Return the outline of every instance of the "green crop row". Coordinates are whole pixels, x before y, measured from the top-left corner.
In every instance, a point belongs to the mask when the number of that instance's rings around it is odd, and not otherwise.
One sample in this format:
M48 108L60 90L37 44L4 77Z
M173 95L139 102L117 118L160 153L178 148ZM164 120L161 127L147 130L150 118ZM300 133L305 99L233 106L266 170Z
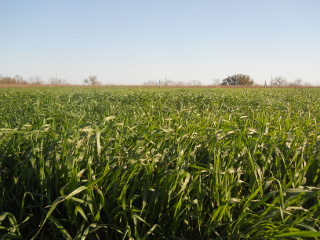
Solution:
M209 239L278 239L286 238L299 239L320 237L320 89L201 89L110 88L69 88L0 89L0 239Z

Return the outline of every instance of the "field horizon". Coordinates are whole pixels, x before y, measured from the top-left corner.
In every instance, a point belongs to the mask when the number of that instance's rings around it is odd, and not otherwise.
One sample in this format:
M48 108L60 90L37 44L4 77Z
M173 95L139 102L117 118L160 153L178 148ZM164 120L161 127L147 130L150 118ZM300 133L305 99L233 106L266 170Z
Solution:
M48 84L50 83L42 84L34 84L28 83L26 84L0 84L0 88L29 88L40 87L44 88L49 87L47 88L56 87L68 87L91 88L89 87L96 88L110 87L129 88L174 88L172 89L181 88L263 88L280 89L278 88L284 89L289 88L287 89L298 88L320 88L320 86L313 85L285 86L274 86L266 85L268 86L260 85L254 85L250 86L242 85L201 85L197 86L185 85L176 85L178 86L172 85L167 86L163 85L160 86L156 85L147 85L143 84L139 85L128 85L122 84L124 85L110 84L89 85L81 84Z

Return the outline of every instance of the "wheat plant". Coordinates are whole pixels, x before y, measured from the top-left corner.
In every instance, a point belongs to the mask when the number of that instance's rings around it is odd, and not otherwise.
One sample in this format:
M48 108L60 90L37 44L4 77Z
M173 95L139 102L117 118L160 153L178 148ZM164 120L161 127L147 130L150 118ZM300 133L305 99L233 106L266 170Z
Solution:
M230 239L304 239L308 237L315 239L320 238L320 89L184 89L122 88L69 88L0 89L0 239Z

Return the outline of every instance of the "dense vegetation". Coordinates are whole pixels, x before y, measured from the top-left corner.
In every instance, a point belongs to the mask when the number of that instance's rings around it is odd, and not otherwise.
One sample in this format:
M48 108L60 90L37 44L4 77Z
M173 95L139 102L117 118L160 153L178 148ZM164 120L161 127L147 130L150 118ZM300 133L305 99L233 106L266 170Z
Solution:
M254 80L248 75L240 74L234 74L236 75L229 76L226 78L222 80L222 85L241 85L252 86L254 84Z
M259 239L320 237L320 89L165 89L69 88L33 88L29 89L0 89L0 235L2 239L229 239Z

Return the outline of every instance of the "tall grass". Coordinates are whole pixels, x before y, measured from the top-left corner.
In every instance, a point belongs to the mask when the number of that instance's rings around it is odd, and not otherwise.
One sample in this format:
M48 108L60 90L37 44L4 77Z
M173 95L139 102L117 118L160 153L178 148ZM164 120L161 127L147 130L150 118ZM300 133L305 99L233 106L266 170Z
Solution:
M320 91L316 89L122 89L82 89L78 88L56 89L0 89L0 233L3 239L191 239L262 239L320 237L320 209L319 205L320 183Z

